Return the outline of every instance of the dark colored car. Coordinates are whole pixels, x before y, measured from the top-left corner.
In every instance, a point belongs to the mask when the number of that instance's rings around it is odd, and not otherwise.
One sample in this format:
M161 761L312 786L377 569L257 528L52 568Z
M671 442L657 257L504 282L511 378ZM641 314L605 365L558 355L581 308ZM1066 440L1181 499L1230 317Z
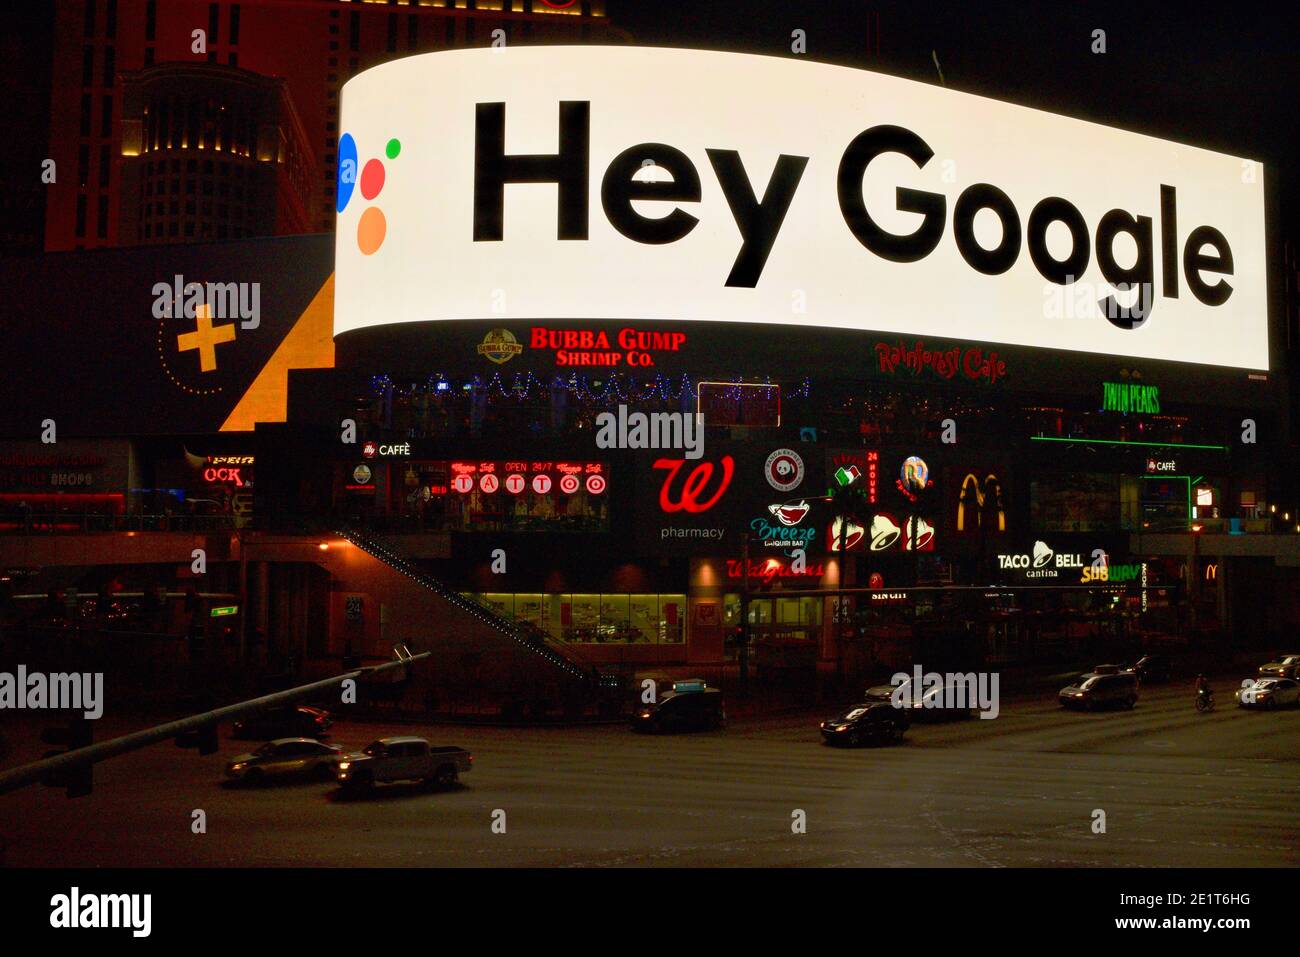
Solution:
M856 747L866 743L882 744L901 741L909 725L908 709L896 708L891 704L877 701L855 704L837 716L823 721L820 726L823 741L828 744L841 744Z
M332 724L332 719L328 712L314 707L302 706L273 708L233 723L232 736L238 739L259 739L266 740L282 738L318 738L327 733Z
M655 704L641 706L634 712L631 723L634 730L645 732L704 730L720 728L725 722L725 710L721 690L707 688L700 690L673 692L665 695Z
M897 699L903 710L910 711L910 721L940 721L966 719L971 717L974 689L965 685L958 676L945 676L943 684L929 687L924 684L913 689L914 680L910 678L897 685L879 685L868 688L865 696L868 703L886 702L893 704L897 693Z
M1139 683L1143 684L1159 682L1169 682L1172 678L1172 666L1170 660L1162 655L1146 655L1136 661L1132 667L1124 670L1137 675Z
M1138 678L1132 671L1114 674L1103 674L1091 673L1083 676L1075 683L1061 690L1058 698L1064 707L1092 710L1108 707L1119 706L1131 709L1138 701Z

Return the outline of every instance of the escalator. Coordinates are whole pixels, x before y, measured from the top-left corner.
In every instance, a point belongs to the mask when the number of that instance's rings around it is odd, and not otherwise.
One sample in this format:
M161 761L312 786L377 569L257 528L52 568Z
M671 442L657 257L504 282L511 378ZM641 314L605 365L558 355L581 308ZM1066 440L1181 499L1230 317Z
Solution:
M559 672L558 677L565 678L585 687L593 693L608 693L617 690L621 683L619 676L588 661L574 648L560 643L545 631L532 624L505 617L483 604L456 591L402 555L396 547L383 539L351 529L340 529L335 533L356 547L498 632Z

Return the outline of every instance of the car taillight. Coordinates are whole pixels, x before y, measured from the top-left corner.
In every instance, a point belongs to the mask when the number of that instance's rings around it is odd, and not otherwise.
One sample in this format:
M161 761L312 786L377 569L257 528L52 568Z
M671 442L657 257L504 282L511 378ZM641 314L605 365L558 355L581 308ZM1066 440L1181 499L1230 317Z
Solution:
M472 763L474 760L474 756L471 754L469 754L468 757L469 762Z

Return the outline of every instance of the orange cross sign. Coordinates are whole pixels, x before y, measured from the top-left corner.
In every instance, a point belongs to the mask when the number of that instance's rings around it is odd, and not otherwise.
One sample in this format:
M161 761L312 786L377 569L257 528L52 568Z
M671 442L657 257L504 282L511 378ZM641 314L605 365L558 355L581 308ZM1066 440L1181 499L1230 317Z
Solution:
M178 351L182 352L197 349L200 355L200 368L202 372L214 371L217 367L215 346L221 343L233 341L236 337L235 326L232 324L213 328L209 305L203 304L198 307L196 318L196 331L178 336Z

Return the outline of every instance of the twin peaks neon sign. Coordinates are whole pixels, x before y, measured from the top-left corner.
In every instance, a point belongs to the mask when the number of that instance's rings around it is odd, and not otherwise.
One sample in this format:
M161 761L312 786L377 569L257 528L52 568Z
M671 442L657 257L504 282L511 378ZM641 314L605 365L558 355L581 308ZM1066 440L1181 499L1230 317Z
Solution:
M1124 413L1158 414L1161 410L1159 399L1159 387L1132 383L1121 383L1103 382L1102 410Z

